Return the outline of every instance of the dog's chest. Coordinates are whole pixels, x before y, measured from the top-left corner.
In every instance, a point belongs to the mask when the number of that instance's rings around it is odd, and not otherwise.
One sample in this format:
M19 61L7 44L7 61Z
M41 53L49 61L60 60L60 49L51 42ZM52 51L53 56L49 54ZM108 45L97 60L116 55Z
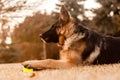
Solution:
M71 50L76 52L78 54L82 54L82 53L86 48L86 42L80 39L76 38L71 38L73 39L70 38L66 40L63 47L63 50L67 50L71 51Z
M60 55L61 59L67 60L71 62L78 63L76 64L81 63L82 63L82 56L81 56L86 47L86 43L82 41L76 41L72 40L74 41L69 41L64 44L64 47L62 51L61 49Z
M71 36L71 37L66 39L63 46L63 50L67 50L73 48L79 48L81 45L82 43L82 46L84 41L82 41L82 38L86 36L83 34L75 34Z

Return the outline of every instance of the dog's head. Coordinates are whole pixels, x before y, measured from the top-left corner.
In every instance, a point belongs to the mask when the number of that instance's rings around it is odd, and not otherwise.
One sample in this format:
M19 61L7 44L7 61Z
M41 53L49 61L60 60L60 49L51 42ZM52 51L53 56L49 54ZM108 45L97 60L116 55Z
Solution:
M73 26L72 22L73 23L72 19L73 20L70 14L66 9L64 5L63 7L62 5L61 10L59 15L59 19L55 22L57 23L54 23L50 29L44 33L39 36L44 40L44 41L50 43L48 42L60 43L58 44L63 45L63 43L66 37L70 36L69 30L66 28L70 26L70 25Z
M56 30L57 26L56 25L52 25L52 26L49 30L42 34L40 34L40 38L45 42L49 43L52 42L57 43L58 41L58 36Z
M61 47L63 45L65 40L69 37L75 33L75 31L76 31L81 31L77 29L75 30L75 23L72 17L65 7L66 6L62 6L60 11L59 18L56 22L57 23L54 23L50 29L44 33L39 36L46 42L51 42L58 43Z

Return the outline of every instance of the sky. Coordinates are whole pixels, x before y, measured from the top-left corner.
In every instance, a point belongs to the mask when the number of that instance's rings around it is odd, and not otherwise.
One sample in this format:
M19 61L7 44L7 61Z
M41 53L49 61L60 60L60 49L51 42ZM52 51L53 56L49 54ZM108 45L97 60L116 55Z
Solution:
M87 0L86 2L85 0L84 7L84 8L89 9L93 9L91 8L96 9L101 7L101 5L94 0ZM96 16L95 14L90 11L86 11L85 13L86 17L88 17L91 21L95 15Z
M9 22L4 26L4 28L8 28L10 25L10 32L8 32L8 36L9 35L6 39L6 43L9 44L13 43L12 42L10 36L14 29L14 26L17 26L18 24L23 22L26 16L32 16L35 12L42 11L40 12L44 14L46 12L48 15L51 14L52 11L55 10L56 3L60 3L59 2L58 0L21 0L23 1L19 0L2 0L0 1L4 2L5 7L4 8L10 7L11 5L11 7L16 5L20 5L24 2L26 1L26 3L22 6L26 6L21 10L17 10L16 12L12 12L7 14L7 13L0 15L0 17L4 18L4 16L8 17ZM83 1L84 7L84 8L88 9L92 9L92 8L96 9L101 7L101 6L100 4L95 2L95 0L88 0L84 2ZM90 11L86 11L85 14L88 18L89 16L89 19L91 19L96 15L94 14ZM1 31L1 26L2 26L0 21L0 33ZM93 5L90 4L95 4ZM1 42L1 38L0 40Z

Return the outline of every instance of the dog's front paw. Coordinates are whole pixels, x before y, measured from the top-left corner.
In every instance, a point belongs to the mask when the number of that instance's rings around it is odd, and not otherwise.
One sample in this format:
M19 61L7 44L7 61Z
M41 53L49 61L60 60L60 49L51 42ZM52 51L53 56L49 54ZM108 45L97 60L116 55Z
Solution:
M26 61L22 63L23 66L27 68L33 68L32 62L28 61Z
M41 63L40 65L41 61L36 60L32 60L30 61L26 61L22 63L23 66L27 68L31 68L35 70L41 70L46 69L44 66L43 67Z
M22 63L22 65L26 68L32 68L31 64L26 63L28 64L24 63Z
M23 66L27 68L38 69L38 67L36 61L26 61L22 63Z

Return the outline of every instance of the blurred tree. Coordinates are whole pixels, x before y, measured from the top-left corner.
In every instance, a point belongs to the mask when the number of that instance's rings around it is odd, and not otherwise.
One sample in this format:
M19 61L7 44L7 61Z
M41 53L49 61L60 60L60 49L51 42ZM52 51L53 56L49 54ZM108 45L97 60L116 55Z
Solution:
M36 48L37 50L40 49L37 45L35 48L31 47L30 45L29 48L27 43L19 44L21 45L13 44L14 43L10 44L6 44L6 41L8 37L11 37L11 34L15 23L12 23L13 22L17 22L19 18L24 18L25 16L26 15L29 16L29 14L23 14L17 15L22 11L28 11L33 10L36 6L40 5L42 0L39 0L38 3L34 3L34 2L29 4L28 2L31 0L21 0L23 1L19 0L0 0L0 61L1 61L0 63L7 62L15 62L20 61L19 58L21 54L21 52L25 53L24 52L26 51L20 51L23 50L20 48L24 46L25 49L26 47L27 46L31 51L31 48L35 49ZM11 26L10 22L11 23L13 24ZM35 46L33 43L32 46ZM27 32L27 33L31 33L29 32L31 31ZM24 36L27 38L29 37ZM19 38L17 36L18 40ZM28 53L27 53L27 54L31 55ZM32 59L34 59L33 56ZM15 40L18 41L17 39ZM15 46L17 47L14 47ZM36 55L36 52L35 53Z
M21 52L22 50L20 57L21 55L21 60L19 61L23 61L27 59L44 59L42 58L44 54L42 53L44 52L43 49L43 43L40 38L39 35L40 34L44 32L50 28L51 26L55 21L55 19L50 15L43 14L37 13L35 13L34 16L30 17L26 17L26 18L23 23L19 24L19 27L15 27L14 31L12 35L13 43L16 43L16 45ZM57 49L55 44L52 45L46 44L47 45L46 50L47 58L56 58L56 53L57 55L58 58L58 47ZM53 52L53 48L55 47L55 49Z
M8 26L8 22L14 18L15 17L17 16L10 16L7 14L12 13L18 10L19 9L20 10L22 6L20 4L19 6L15 4L12 5L11 2L11 0L0 0L0 63L3 63L16 62L18 61L18 54L19 52L13 48L8 44L7 43L6 41L9 36L10 38L10 28L11 28L9 24ZM9 7L8 5L9 3Z
M14 19L24 18L26 14L18 14L22 11L28 11L32 10L37 6L41 4L42 2L41 1L43 0L39 0L38 3L34 3L33 1L33 3L29 3L29 0L25 1L27 0L21 0L23 1L19 0L0 0L0 39L3 41L1 43L5 45L5 43L6 37L10 36L11 34L10 30L12 29L13 25L14 24L16 23L13 23L12 26L11 25L9 22L11 22L12 24L12 22L16 22ZM28 17L30 14L27 14ZM9 32L9 35L8 34Z
M98 31L102 33L109 34L111 34L112 32L112 34L118 31L119 29L120 31L120 0L97 0L100 4L101 2L102 7L100 9L93 11L95 12L97 16L95 17L94 17L93 21L96 26L97 29L98 27Z
M83 19L83 20L87 20L87 18L84 13L85 13L85 8L84 10L83 2L86 0L60 0L60 3L58 3L56 9L59 9L61 6L62 5L64 4L67 8L68 10L75 19L75 20L79 22L79 21ZM82 19L79 17L80 15L82 18ZM56 12L55 11L55 13L56 13Z
M118 0L95 0L98 2L102 5L102 7L97 9L85 9L83 4L85 0L60 0L62 2L56 5L59 6L56 8L59 8L62 4L66 4L65 5L72 15L78 22L80 18L79 17L79 16L82 17L82 21L81 19L80 22L86 25L88 25L88 27L92 27L91 28L96 30L96 31L101 33L104 34L109 34L113 33L112 34L119 30L120 30L120 1ZM96 14L95 18L94 16L93 19L94 20L89 20L89 18L85 16L85 12L88 11L90 11Z
M0 25L1 23L0 28L0 39L1 41L0 46L4 47L8 46L5 42L7 37L11 35L8 34L9 31L10 33L10 25L7 25L7 23L8 23L10 19L14 19L12 18L15 17L15 16L11 17L13 16L9 16L7 15L11 12L14 12L19 9L19 11L22 7L22 4L18 6L19 5L15 5L13 4L12 6L8 6L6 7L7 2L9 5L11 2L11 0L0 0Z
M34 16L30 17L26 17L25 21L23 23L19 24L19 27L15 27L15 29L12 37L13 41L13 43L23 42L27 41L25 42L36 42L34 43L39 42L37 43L41 42L40 37L39 39L39 34L43 32L50 27L51 23L53 23L54 20L53 20L51 16L47 15L43 15L39 13L36 13Z
M0 63L13 63L18 62L19 58L19 51L16 49L11 47L9 48L0 47Z
M38 3L34 2L31 3L30 0L0 0L0 10L1 12L0 13L2 14L10 12L15 12L23 10L27 9L25 10L31 10L38 6L38 5L42 4L42 1L44 0L40 0L36 2ZM14 16L13 15L13 17L14 17Z

